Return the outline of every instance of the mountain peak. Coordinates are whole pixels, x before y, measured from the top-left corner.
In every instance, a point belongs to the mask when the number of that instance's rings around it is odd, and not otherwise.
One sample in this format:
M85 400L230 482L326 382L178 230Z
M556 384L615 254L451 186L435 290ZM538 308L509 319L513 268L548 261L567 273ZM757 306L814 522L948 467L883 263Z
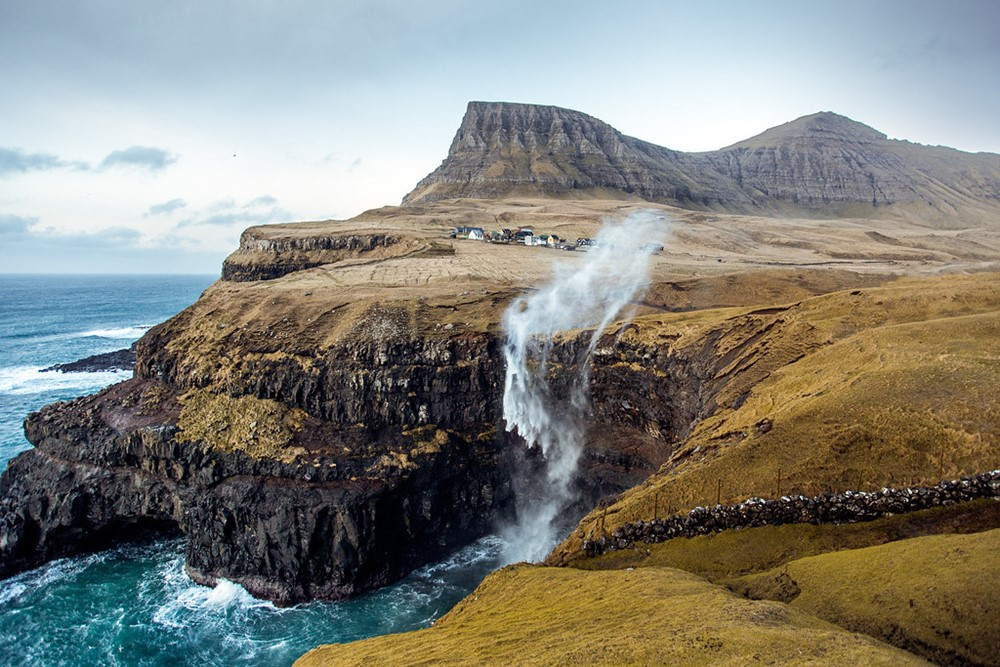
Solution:
M857 143L869 143L887 140L887 135L866 125L834 112L824 111L804 116L767 130L760 134L732 145L726 148L755 148L772 147L786 143L800 141L827 141Z
M416 205L441 199L462 198L492 199L510 196L643 199L693 209L748 213L772 213L822 216L903 214L926 220L954 217L958 211L994 216L1000 196L1000 155L972 155L954 151L944 155L940 150L887 139L886 134L839 114L825 111L804 116L721 150L699 153L683 153L626 136L605 122L584 113L554 106L501 102L472 101L468 108L445 160L404 198L403 205Z

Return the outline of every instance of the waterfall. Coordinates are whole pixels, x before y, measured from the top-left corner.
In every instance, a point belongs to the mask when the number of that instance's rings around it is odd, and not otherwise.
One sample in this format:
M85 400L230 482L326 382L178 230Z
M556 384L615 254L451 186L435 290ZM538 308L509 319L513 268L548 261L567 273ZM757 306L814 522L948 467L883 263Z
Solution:
M517 485L517 521L503 531L508 545L507 562L542 560L561 537L558 522L561 513L574 499L574 483L585 436L583 425L589 402L590 359L604 329L621 314L648 282L650 259L654 245L664 240L668 229L666 217L656 211L644 211L631 214L621 222L605 224L594 239L594 247L577 261L556 264L551 282L514 301L506 311L501 322L506 336L505 353L506 369L503 402L503 413L508 433L516 431L529 448L539 448L543 461L543 474L529 476L530 485ZM593 327L587 346L575 358L571 367L562 371L570 385L555 393L549 383L550 357L555 337L562 332Z

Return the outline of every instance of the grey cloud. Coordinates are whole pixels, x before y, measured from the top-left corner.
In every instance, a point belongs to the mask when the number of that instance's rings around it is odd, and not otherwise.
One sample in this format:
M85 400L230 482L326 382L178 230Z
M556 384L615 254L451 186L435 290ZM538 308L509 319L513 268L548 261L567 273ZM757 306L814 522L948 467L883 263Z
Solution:
M38 221L38 217L26 217L9 214L0 214L0 236L8 236L19 235L27 233L28 227Z
M216 202L203 212L201 217L192 217L180 223L177 227L185 227L197 225L214 225L223 226L240 224L246 226L288 221L292 219L292 213L276 205L279 201L271 195L262 195L240 206L231 200L224 200Z
M132 228L119 226L100 229L93 232L83 232L61 233L53 227L49 226L36 231L30 231L22 236L29 237L35 241L51 244L71 244L81 247L130 246L141 237L141 232ZM30 218L29 223L36 222L38 218Z
M39 218L0 213L0 235L7 249L12 251L5 260L10 261L20 258L21 253L26 249L43 251L47 249L68 248L85 249L89 251L93 249L119 249L134 248L136 243L142 235L137 229L119 226L100 229L93 232L80 232L62 233L50 226L39 228L34 226L39 222Z
M275 206L278 201L275 197L268 195L263 195L252 200L243 206L244 209L260 206Z
M79 170L86 170L90 168L88 164L84 162L65 160L55 155L44 153L27 153L20 149L0 147L0 176L16 173L25 173L31 171L43 171L64 168Z
M132 146L126 149L112 152L101 162L100 169L106 169L119 166L135 167L147 169L151 172L161 171L177 161L177 156L171 154L165 150L153 147L139 146Z
M202 219L189 221L185 224L206 225L231 225L239 223L245 225L264 224L289 220L291 216L288 211L275 207L267 211L258 213L242 211L215 214Z
M150 207L144 217L163 215L165 215L187 206L187 202L179 197L156 205Z
M81 239L94 244L103 246L107 245L126 246L131 245L141 237L141 233L137 230L126 227L111 227L92 233L73 235L76 239Z
M136 243L141 236L140 232L126 227L107 228L91 233L59 234L51 227L39 230L28 230L27 226L36 222L38 218L26 218L10 215L0 215L0 237L6 252L4 269L13 272L35 272L44 267L60 272L163 272L194 271L206 273L215 269L224 253L199 251L186 248L182 250L166 248L161 245L154 247L140 247Z

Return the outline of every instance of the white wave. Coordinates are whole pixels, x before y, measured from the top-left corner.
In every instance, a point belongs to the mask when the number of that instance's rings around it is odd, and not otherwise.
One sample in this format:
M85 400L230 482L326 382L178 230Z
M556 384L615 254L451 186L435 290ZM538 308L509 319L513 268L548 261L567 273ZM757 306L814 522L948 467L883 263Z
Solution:
M102 329L95 329L68 335L73 338L92 337L129 340L137 339L154 325L148 324L118 328Z
M197 618L203 618L233 611L243 613L255 609L278 610L272 602L255 598L239 584L223 579L214 587L203 586L193 582L184 571L182 554L160 566L158 572L166 600L157 608L153 615L153 621L163 626L179 628L188 626Z
M427 565L414 571L412 575L423 578L436 577L454 570L464 570L482 562L500 559L501 553L510 545L501 535L488 535L460 549L444 559Z
M25 594L37 593L56 583L75 579L77 575L92 565L100 562L108 557L109 551L80 556L58 559L31 570L20 573L0 583L0 605L8 604Z
M48 342L87 338L100 338L112 340L132 341L141 337L154 324L139 324L135 325L113 328L102 328L79 331L32 336L28 339L37 342Z
M54 371L42 372L42 366L17 366L13 367L0 368L0 393L12 395L25 395L49 392L74 390L84 393L97 390L132 377L132 371L68 372Z

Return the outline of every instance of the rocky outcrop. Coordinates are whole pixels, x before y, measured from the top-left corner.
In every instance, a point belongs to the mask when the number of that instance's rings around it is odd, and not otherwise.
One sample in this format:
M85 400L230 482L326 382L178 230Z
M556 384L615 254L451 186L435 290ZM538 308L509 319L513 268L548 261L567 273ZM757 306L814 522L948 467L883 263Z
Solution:
M132 347L89 356L73 362L61 363L43 369L42 372L97 372L123 370L133 370L135 363L135 353L134 345Z
M239 248L223 262L222 279L237 282L274 279L290 273L336 262L348 258L357 257L381 248L387 248L401 242L400 236L382 233L360 234L356 233L282 237L265 236L259 228L250 228L241 235Z
M254 594L286 604L317 598L341 598L383 585L487 531L508 503L509 488L495 439L470 441L445 432L396 437L380 445L395 452L335 455L328 449L306 449L325 425L314 424L295 441L303 451L298 457L284 461L253 457L239 451L228 452L180 437L176 423L183 407L166 385L139 379L117 385L98 395L48 407L28 418L25 431L36 447L14 459L0 481L0 576L6 576L54 558L105 547L150 533L181 532L187 535L186 568L194 580L211 584L220 576L240 583Z
M685 207L742 213L775 211L824 216L841 215L868 216L892 213L931 221L994 212L1000 204L1000 156L986 153L971 154L943 147L930 147L889 139L884 134L838 114L824 112L806 116L729 147L706 153L682 153L626 136L605 123L586 114L557 107L507 103L471 102L444 162L403 199L404 206L457 197L488 198L513 195L633 197Z

